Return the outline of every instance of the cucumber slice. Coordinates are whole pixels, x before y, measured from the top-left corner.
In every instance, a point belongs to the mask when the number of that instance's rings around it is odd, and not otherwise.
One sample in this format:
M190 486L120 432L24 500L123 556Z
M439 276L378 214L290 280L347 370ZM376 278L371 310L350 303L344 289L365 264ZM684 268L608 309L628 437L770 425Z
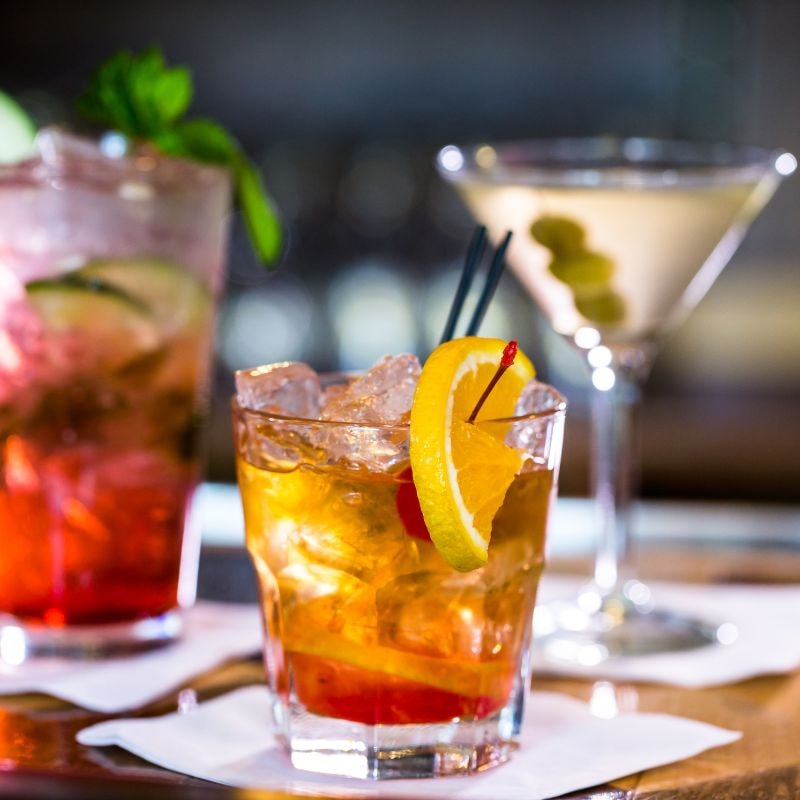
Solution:
M33 154L36 128L32 121L19 104L0 90L0 164L9 164L21 161Z
M153 259L122 259L118 260L101 260L90 262L74 274L83 280L98 280L117 288L146 306L161 329L167 348L157 381L161 388L192 393L207 375L209 343L213 330L213 315L214 305L211 293L200 281L177 265Z
M66 279L33 281L26 286L28 300L41 319L48 334L54 338L68 344L64 349L65 357L78 368L97 368L114 371L120 370L136 361L157 351L163 343L159 327L147 307L116 288L97 281L87 282L70 277Z
M142 259L100 260L91 262L73 274L85 280L99 280L117 288L145 305L165 331L169 334L204 327L208 324L213 303L209 291L194 277L177 266L164 261Z

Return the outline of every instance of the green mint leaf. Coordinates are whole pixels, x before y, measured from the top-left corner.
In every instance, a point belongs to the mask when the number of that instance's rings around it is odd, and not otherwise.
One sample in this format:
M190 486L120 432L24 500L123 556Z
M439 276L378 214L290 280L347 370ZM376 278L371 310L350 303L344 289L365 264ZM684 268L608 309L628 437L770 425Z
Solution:
M210 120L198 118L181 122L154 141L164 153L220 166L231 166L239 153L238 145L222 127Z
M185 67L168 68L165 63L162 54L153 47L134 57L127 79L128 83L127 87L143 128L149 135L153 135L174 123L187 112L192 97L192 83L190 74Z
M178 67L165 70L155 79L152 91L154 100L160 111L160 117L163 124L171 124L176 122L188 111L193 95L193 86L190 72L186 68Z
M118 130L134 138L152 138L178 121L187 111L192 98L192 83L189 71L183 67L167 68L161 53L156 48L150 48L137 55L124 51L115 55L99 68L91 78L87 89L79 100L79 110L91 120Z
M86 90L78 102L78 108L89 120L121 132L134 140L147 140L166 155L189 159L230 169L234 182L235 194L243 214L253 248L258 258L266 264L274 264L282 251L282 230L273 202L265 190L259 173L244 155L235 139L220 125L208 119L183 119L191 103L193 92L191 73L184 67L168 67L161 52L155 48L149 48L138 54L122 51L111 57L92 75Z
M122 89L134 111L137 119L140 136L148 137L156 133L163 127L160 122L160 112L153 96L153 87L164 68L163 58L159 52L151 48L132 58L121 83Z
M264 188L260 175L252 163L248 161L233 138L219 125L207 119L198 118L181 122L170 130L165 131L153 140L157 147L166 154L195 160L214 165L231 167L233 176L235 195L243 216L254 251L259 260L266 265L274 264L281 255L283 243L282 229L274 204Z
M280 257L283 245L282 229L274 205L264 187L260 175L252 163L241 155L234 166L235 189L237 197L255 254L266 265L275 264Z
M115 55L102 65L92 76L85 91L78 101L78 107L82 114L96 123L114 128L131 137L138 137L142 135L138 118L126 87L127 77L132 68L133 56L126 50Z

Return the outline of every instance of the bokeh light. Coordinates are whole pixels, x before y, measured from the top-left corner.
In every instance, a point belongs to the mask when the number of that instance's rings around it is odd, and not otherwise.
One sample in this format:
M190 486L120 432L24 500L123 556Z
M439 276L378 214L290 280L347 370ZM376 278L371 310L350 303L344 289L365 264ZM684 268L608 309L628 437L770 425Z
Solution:
M336 339L339 366L344 370L361 369L369 366L383 355L417 351L416 324L409 281L396 269L379 261L368 261L343 269L331 285L327 298L327 305Z
M276 280L260 288L231 294L223 307L220 329L219 351L225 364L232 370L247 368L277 361L308 359L313 356L315 345L313 330L314 307L308 292L302 287L294 283Z

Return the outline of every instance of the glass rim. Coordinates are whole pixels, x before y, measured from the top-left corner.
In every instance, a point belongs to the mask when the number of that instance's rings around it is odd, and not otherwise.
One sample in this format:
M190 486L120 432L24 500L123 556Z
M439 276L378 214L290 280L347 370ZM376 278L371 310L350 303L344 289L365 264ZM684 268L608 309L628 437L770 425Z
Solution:
M223 167L170 156L140 148L114 156L102 150L103 135L95 137L78 134L59 126L49 126L39 130L36 135L37 149L23 161L0 165L0 187L38 188L43 187L66 190L73 188L82 188L103 193L134 184L145 186L159 194L188 195L200 191L223 189L230 184L230 171Z
M240 413L266 421L303 426L318 425L331 428L344 426L364 430L396 431L400 432L409 430L411 423L393 424L339 420L327 420L290 416L251 408L240 403L236 394L231 397L231 406L234 413ZM553 399L552 407L521 415L514 415L507 417L476 420L476 424L516 424L529 421L554 419L565 415L568 403L566 397L560 392L549 384L540 382L549 389ZM320 375L321 379L330 375Z
M618 137L611 136L526 139L446 145L437 152L436 167L441 177L450 182L502 183L520 185L574 186L603 188L615 186L670 188L692 185L723 185L760 180L768 175L780 180L794 172L797 162L793 154L779 148L713 142L645 137Z

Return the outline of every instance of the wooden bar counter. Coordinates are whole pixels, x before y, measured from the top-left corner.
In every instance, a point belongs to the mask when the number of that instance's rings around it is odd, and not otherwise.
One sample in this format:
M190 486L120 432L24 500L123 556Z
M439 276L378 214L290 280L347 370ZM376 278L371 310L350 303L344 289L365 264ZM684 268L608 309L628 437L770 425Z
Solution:
M707 751L684 761L639 773L606 785L570 795L571 800L724 800L762 800L800 798L800 671L788 675L763 677L710 689L692 690L645 684L615 684L619 706L625 710L658 711L689 717L744 733L739 742ZM0 697L0 798L88 798L145 798L149 800L207 798L286 798L282 793L227 788L161 769L115 747L87 748L74 742L76 731L105 717L42 695ZM776 534L774 513L749 510L755 529L751 540L717 535L709 525L702 536L667 540L649 536L642 548L642 576L712 583L754 582L785 583L800 582L800 511L781 516L781 531ZM252 599L252 581L246 556L239 548L205 547L201 569L201 594L223 599ZM233 663L189 683L200 701L262 679L261 663L253 659ZM596 685L589 681L536 677L533 686L589 700ZM177 692L137 712L141 717L168 713L177 707ZM587 569L581 560L560 559L549 566L555 570ZM786 636L800 636L800 630L786 631Z

